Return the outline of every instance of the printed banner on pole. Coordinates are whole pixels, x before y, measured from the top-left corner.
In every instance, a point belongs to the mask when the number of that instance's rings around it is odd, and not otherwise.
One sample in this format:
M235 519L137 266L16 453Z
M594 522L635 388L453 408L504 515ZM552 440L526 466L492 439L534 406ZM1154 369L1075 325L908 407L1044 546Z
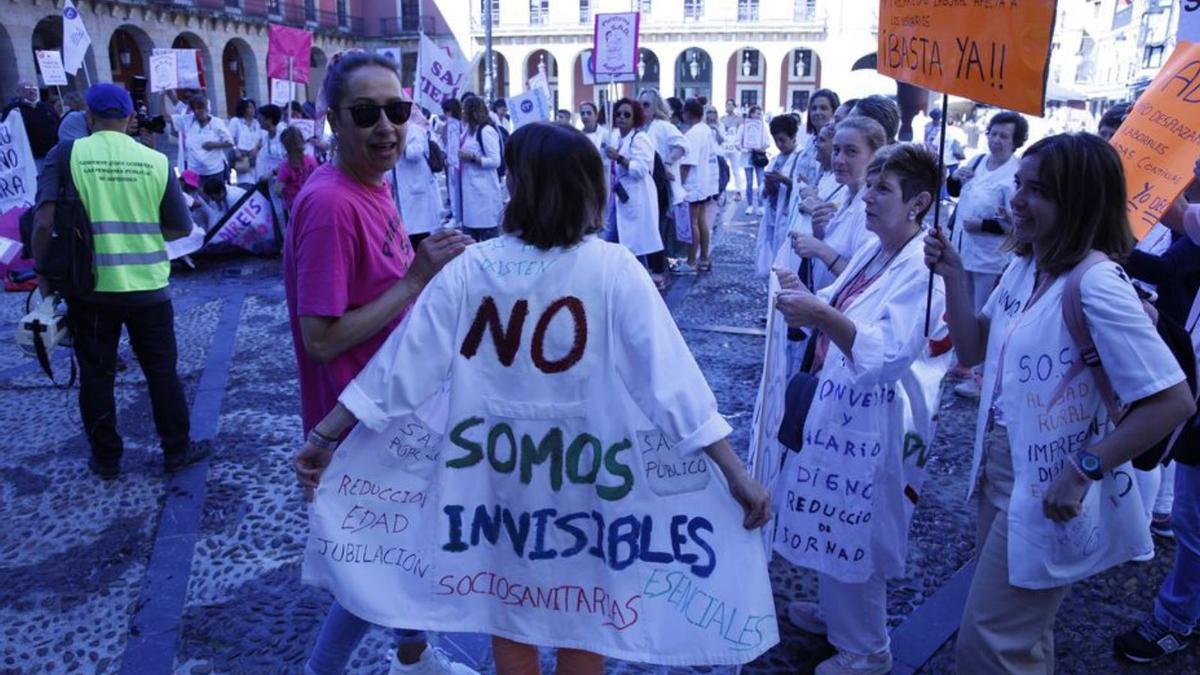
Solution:
M457 97L462 93L468 64L453 56L449 50L440 47L429 38L422 33L420 40L419 55L419 64L414 102L419 106L427 109L434 113L441 114L443 101Z
M626 13L603 13L595 15L593 43L594 65L594 73L602 79L606 79L610 76L628 75L636 72L639 36L640 12L628 12Z
M1200 156L1200 129L1196 124L1195 104L1200 103L1200 43L1181 42L1151 84L1139 98L1128 116L1110 141L1121 156L1127 183L1127 213L1135 236L1140 239L1159 221L1163 214L1194 178L1194 164Z
M66 74L61 56L61 52L57 51L36 50L35 55L42 78L44 84L48 86L66 86L68 83Z
M528 123L546 121L550 115L550 108L543 91L539 89L534 89L517 96L511 97L507 101L511 118L513 123L514 130Z
M272 24L269 27L269 40L267 60L267 78L288 80L303 84L308 84L310 75L310 59L313 36L311 31ZM289 56L291 61L289 74Z
M546 105L547 111L547 116L543 119L548 119L554 115L553 95L550 88L548 79L544 73L539 73L527 81L527 91L539 91Z
M179 88L178 67L178 55L173 51L152 54L150 58L150 86L152 92L156 92Z
M33 206L37 188L37 168L30 147L22 115L18 114L9 114L3 123L0 123L0 213L4 213L14 208Z
M609 74L604 76L598 81L595 73L593 51L590 49L584 51L581 57L581 64L582 80L584 85L591 86L599 84L636 82L638 79L638 75L636 71L631 73L614 75Z
M1039 116L1043 115L1047 76L1057 5L1056 0L1032 0L1027 2L951 3L914 2L910 0L880 0L877 61L878 72L891 78L939 92L962 96L980 102Z
M87 29L72 0L64 0L62 13L63 19L63 59L66 72L74 74L82 67L85 55L91 43Z

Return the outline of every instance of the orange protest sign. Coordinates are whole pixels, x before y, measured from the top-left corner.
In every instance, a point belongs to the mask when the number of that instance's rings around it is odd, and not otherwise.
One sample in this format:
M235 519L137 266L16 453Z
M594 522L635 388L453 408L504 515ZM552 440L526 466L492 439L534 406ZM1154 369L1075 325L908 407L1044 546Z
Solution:
M1150 85L1138 99L1130 114L1110 141L1121 156L1128 193L1127 211L1134 234L1140 240L1193 179L1195 163L1200 153L1200 43L1180 42L1171 56Z
M880 0L877 63L878 73L924 88L1039 116L1043 114L1046 83L1057 4L1055 0Z

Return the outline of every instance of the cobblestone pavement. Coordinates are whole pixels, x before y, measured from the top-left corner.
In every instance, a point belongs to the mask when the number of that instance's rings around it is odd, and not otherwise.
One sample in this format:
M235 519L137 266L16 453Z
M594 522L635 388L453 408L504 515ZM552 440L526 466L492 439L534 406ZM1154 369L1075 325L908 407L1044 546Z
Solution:
M216 398L220 417L198 420L215 428L217 453L197 482L207 492L199 510L190 565L151 557L157 543L171 543L180 520L162 516L164 504L180 502L181 488L164 480L144 380L125 344L121 350L131 366L117 377L116 397L126 448L120 480L105 485L89 476L74 391L56 390L10 340L24 297L0 296L0 425L7 431L0 443L0 615L0 673L115 672L148 672L129 665L129 654L159 638L146 632L178 626L178 642L166 641L165 654L174 650L175 673L298 673L331 597L299 583L306 526L305 511L287 462L300 435L294 364L277 259L204 259L199 270L172 278L179 340L179 370L190 400ZM712 274L678 282L667 293L668 302L735 431L734 446L745 452L761 360L764 287L752 278L753 224L742 220L719 228ZM974 504L964 502L974 408L950 396L945 399L940 433L927 485L913 525L908 575L889 584L889 617L893 628L907 622L928 638L946 618L921 607L969 559L974 539ZM1112 661L1111 635L1141 619L1168 568L1174 547L1167 541L1152 562L1123 566L1077 587L1060 611L1056 647L1059 672L1133 672L1139 669ZM800 632L782 619L780 645L746 669L747 673L806 673L831 650L823 640ZM814 597L814 577L776 559L771 566L780 613L788 600ZM386 632L374 629L356 651L350 673L386 673ZM146 585L179 581L181 597L173 618L148 610ZM491 672L485 639L456 635L442 637L443 647ZM1200 672L1200 657L1195 649L1168 662L1153 672ZM711 669L664 669L612 662L611 673L716 672ZM943 646L922 672L953 672L953 655Z

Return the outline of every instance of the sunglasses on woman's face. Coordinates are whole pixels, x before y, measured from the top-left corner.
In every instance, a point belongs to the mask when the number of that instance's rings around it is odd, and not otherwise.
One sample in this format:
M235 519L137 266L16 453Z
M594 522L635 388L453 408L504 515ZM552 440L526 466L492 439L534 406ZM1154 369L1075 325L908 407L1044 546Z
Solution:
M383 105L368 103L360 103L344 108L350 112L351 118L355 125L361 128L369 128L377 124L381 112L386 115L390 122L397 125L405 124L411 115L412 101L394 101Z
M626 110L620 110L613 114L617 118L632 118L634 114L630 111Z

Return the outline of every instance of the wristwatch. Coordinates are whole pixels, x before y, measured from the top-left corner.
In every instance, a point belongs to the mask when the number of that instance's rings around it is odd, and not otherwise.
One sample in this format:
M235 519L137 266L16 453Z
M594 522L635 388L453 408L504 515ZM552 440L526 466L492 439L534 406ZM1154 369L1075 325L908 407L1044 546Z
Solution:
M315 428L308 433L307 442L323 450L333 450L338 444L337 440L324 435L319 432Z
M1095 454L1084 450L1077 452L1074 460L1076 465L1087 478L1093 481L1100 481L1103 477L1102 464L1100 458Z

